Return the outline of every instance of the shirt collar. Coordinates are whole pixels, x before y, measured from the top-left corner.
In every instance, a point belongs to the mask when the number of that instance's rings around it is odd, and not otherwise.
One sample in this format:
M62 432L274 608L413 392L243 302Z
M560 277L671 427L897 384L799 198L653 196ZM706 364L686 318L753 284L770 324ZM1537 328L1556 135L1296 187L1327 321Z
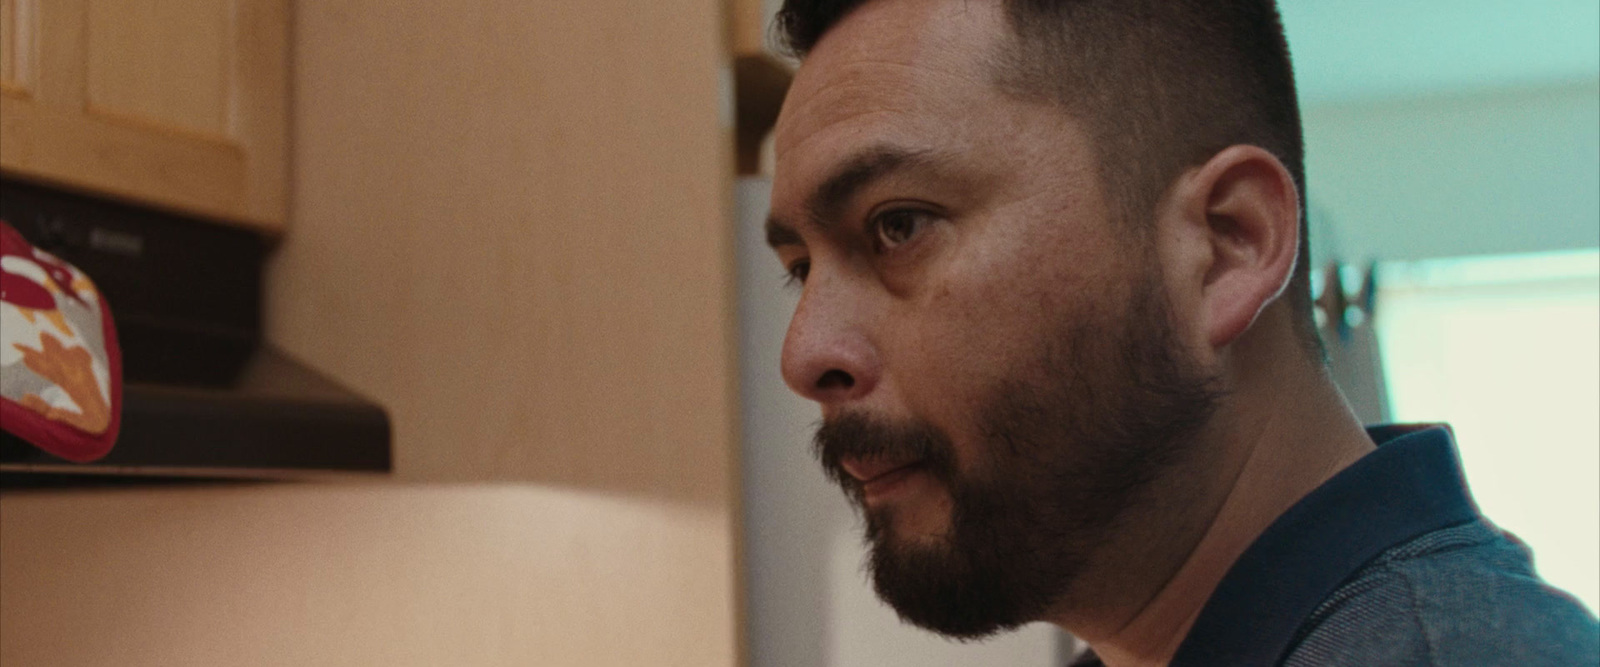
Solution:
M1445 426L1377 426L1366 431L1379 447L1301 499L1270 525L1238 559L1218 585L1170 663L1175 667L1194 665L1274 665L1287 650L1298 628L1341 583L1381 552L1423 534L1474 519L1479 515L1468 493L1450 431Z

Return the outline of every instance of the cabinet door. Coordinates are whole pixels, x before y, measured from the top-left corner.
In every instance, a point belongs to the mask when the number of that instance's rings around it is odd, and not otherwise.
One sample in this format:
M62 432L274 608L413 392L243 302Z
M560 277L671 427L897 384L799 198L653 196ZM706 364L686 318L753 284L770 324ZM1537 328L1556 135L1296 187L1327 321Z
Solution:
M281 229L285 216L288 43L288 0L0 0L0 168L8 175L62 185L269 230Z

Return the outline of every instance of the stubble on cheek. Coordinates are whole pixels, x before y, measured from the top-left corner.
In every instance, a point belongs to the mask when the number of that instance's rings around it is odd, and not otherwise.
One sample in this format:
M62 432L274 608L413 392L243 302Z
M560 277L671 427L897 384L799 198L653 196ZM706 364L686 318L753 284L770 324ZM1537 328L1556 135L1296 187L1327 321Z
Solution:
M940 282L929 290L933 296L918 304L914 317L901 318L906 361L920 371L918 381L904 383L907 395L928 415L966 415L966 429L955 423L939 423L951 436L969 442L983 437L971 429L973 418L996 399L996 390L1041 372L1040 346L1083 343L1059 340L1065 328L1061 318L1070 317L1073 323L1103 321L1132 295L1125 276L1116 274L1119 264L1105 247L1093 252L1095 234L1083 234L1071 240L1071 222L1041 222L1033 206L991 211L961 250L934 278ZM1047 384L1054 378L1038 378Z

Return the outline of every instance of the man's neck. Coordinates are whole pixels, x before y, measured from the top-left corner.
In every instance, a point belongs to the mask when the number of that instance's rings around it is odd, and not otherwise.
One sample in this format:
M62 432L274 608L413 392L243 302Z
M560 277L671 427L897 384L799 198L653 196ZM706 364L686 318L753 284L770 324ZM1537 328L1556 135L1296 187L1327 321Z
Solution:
M1218 508L1192 549L1164 584L1157 583L1152 597L1115 618L1100 617L1087 624L1074 622L1085 619L1064 615L1059 624L1088 641L1108 667L1165 665L1173 656L1209 598L1230 567L1269 525L1300 499L1375 448L1329 378L1317 370L1284 374L1281 365L1275 373L1267 367L1259 370L1275 378L1243 377L1239 390L1230 397L1230 409L1220 413L1211 436L1221 442L1226 453L1217 472L1233 475ZM1148 582L1138 582L1128 590L1152 590Z

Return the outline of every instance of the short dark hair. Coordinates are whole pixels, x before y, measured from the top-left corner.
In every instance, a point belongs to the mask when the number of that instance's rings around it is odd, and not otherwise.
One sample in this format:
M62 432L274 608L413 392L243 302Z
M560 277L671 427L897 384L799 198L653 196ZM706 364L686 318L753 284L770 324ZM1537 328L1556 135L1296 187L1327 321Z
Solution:
M1286 292L1297 332L1308 351L1320 359L1323 353L1311 311L1309 242L1306 219L1302 129L1291 63L1283 26L1274 0L1006 0L1006 13L1013 37L996 58L996 82L1007 94L1052 100L1086 125L1093 138L1101 179L1113 206L1136 234L1147 229L1155 207L1173 181L1187 169L1201 164L1229 145L1250 144L1268 150L1284 164L1301 194L1300 243L1296 265ZM784 48L802 60L832 26L866 0L786 0L773 25Z

